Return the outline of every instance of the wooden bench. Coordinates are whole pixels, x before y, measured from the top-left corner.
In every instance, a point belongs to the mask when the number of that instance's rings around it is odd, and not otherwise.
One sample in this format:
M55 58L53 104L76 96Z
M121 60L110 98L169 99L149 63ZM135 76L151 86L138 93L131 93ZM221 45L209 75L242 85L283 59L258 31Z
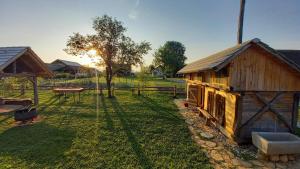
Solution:
M207 125L211 123L212 120L213 122L214 118L214 117L205 110L200 108L201 107L197 107L197 110L199 110L202 116L203 115L205 119L205 124Z

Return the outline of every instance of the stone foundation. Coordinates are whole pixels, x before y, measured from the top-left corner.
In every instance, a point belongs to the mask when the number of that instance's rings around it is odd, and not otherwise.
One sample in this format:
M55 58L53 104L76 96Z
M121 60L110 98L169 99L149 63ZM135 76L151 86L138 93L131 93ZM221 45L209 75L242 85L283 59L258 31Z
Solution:
M175 102L179 109L181 114L185 120L191 133L191 137L195 142L206 154L209 159L209 161L214 167L218 169L233 168L253 168L274 169L279 168L300 169L300 157L295 155L291 156L282 155L277 157L267 156L257 151L255 147L251 145L246 145L240 146L228 139L220 132L212 126L205 125L205 119L200 117L198 113L191 108L186 108L184 105L185 100L181 99L176 99ZM273 160L270 161L271 157Z

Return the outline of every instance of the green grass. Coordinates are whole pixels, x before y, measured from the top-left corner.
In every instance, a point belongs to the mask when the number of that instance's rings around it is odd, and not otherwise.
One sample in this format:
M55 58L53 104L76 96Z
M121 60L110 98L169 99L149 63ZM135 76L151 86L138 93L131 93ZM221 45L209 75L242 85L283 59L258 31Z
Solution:
M40 91L40 100L39 113L44 119L43 121L30 126L20 127L12 127L13 118L6 116L0 116L0 168L210 168L209 162L202 151L192 140L186 124L177 110L170 95L153 92L145 93L141 96L133 95L128 91L117 91L115 98L109 99L104 96L100 97L96 96L93 91L86 91L82 96L82 101L80 104L74 103L72 98L60 103L51 91ZM97 112L97 102L99 109Z

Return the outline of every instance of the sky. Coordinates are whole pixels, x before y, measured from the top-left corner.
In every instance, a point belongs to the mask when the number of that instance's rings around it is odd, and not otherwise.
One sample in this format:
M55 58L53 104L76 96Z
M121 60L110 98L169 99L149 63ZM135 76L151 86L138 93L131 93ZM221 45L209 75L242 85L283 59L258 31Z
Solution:
M187 63L191 62L232 46L236 44L237 30L237 24L239 12L239 0L0 0L0 46L29 46L41 57L43 61L48 63L56 59L62 59L76 61L82 64L88 64L90 60L66 54L63 50L66 46L66 42L69 36L76 32L83 34L89 34L93 33L92 24L93 18L106 14L120 20L127 29L126 35L130 36L135 42L147 41L151 43L152 49L144 58L145 64L148 65L152 63L154 51L167 41L178 41L184 44L186 48ZM276 49L300 49L300 0L246 0L243 36L244 41L255 38L259 38L264 42Z

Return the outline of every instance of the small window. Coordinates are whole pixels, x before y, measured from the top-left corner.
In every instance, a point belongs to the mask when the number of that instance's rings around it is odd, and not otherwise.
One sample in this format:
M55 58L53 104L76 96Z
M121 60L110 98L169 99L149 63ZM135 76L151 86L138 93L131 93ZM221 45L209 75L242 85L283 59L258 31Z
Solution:
M228 77L229 76L228 69L226 66L225 68L223 68L217 72L216 71L216 76L217 78Z

